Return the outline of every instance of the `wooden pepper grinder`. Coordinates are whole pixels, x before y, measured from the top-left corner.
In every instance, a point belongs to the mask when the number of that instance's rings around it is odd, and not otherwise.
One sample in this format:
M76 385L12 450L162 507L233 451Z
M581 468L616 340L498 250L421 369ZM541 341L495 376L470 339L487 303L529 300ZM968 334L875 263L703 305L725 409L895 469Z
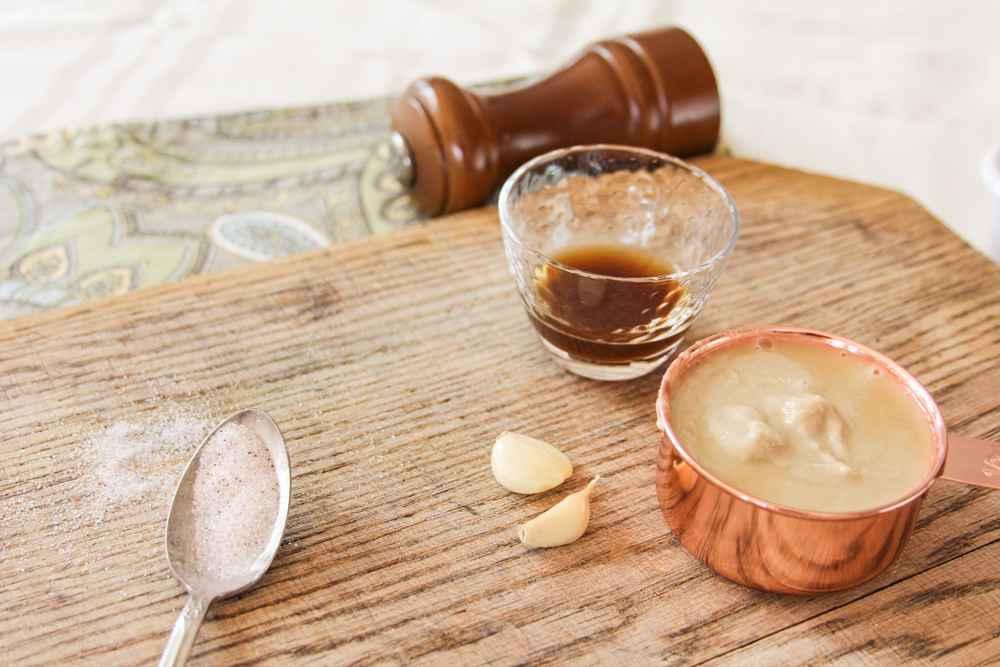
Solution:
M531 158L557 148L583 144L608 143L645 147L681 157L709 152L716 146L720 122L718 89L711 65L696 40L679 28L668 28L594 43L558 71L534 83L498 94L474 94L441 77L423 78L411 84L392 109L391 142L393 168L418 211L430 217L481 205L512 172Z

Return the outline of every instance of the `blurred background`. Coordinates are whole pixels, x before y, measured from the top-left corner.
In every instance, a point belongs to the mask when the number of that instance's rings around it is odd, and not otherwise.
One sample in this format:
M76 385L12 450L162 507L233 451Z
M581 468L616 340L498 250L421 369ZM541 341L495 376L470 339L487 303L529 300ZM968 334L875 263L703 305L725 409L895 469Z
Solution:
M984 0L832 0L825 2L781 0L366 0L0 0L0 140L108 122L176 118L399 95L414 78L437 73L464 85L550 72L594 40L674 24L691 31L709 55L718 78L723 106L722 139L735 155L896 189L910 195L978 250L1000 260L1000 235L990 222L991 197L980 173L985 154L1000 141L1000 3Z

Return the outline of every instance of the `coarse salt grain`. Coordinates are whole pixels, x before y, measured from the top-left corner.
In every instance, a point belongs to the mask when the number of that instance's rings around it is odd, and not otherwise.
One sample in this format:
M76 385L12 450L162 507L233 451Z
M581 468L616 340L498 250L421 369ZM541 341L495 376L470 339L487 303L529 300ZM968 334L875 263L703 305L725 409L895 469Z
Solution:
M231 579L246 573L268 544L278 515L279 501L279 482L273 458L265 442L251 427L235 422L229 422L221 427L204 445L200 454L192 489L193 553L193 568L200 572L221 579Z

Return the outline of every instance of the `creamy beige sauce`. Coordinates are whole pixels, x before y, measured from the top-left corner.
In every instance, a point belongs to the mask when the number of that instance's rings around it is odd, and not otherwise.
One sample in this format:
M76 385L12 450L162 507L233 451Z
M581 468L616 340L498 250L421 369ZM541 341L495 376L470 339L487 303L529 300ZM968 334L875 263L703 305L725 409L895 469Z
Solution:
M671 396L671 422L684 448L707 470L736 489L763 500L794 508L831 512L844 512L878 507L900 499L919 484L929 469L933 444L929 420L918 403L897 379L868 360L823 344L787 341L776 337L748 341L713 351L691 368Z

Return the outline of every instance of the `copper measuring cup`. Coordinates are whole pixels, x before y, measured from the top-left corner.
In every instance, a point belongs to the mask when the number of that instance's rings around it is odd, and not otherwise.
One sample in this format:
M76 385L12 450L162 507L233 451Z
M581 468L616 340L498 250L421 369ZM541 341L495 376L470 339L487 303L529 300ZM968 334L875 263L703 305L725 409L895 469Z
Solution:
M697 342L674 360L665 373L657 400L657 421L662 435L655 482L661 510L673 533L694 556L723 576L743 585L777 593L808 595L837 591L863 583L886 569L901 553L913 531L923 497L937 478L1000 490L1000 444L947 434L947 426L931 395L914 377L886 356L847 339L824 332L791 327L750 327L724 332ZM671 395L693 363L712 352L749 339L766 338L830 345L873 363L896 378L922 408L931 431L933 452L927 473L917 486L891 504L864 511L822 512L794 509L764 501L731 487L706 470L687 452L674 431L670 421Z

